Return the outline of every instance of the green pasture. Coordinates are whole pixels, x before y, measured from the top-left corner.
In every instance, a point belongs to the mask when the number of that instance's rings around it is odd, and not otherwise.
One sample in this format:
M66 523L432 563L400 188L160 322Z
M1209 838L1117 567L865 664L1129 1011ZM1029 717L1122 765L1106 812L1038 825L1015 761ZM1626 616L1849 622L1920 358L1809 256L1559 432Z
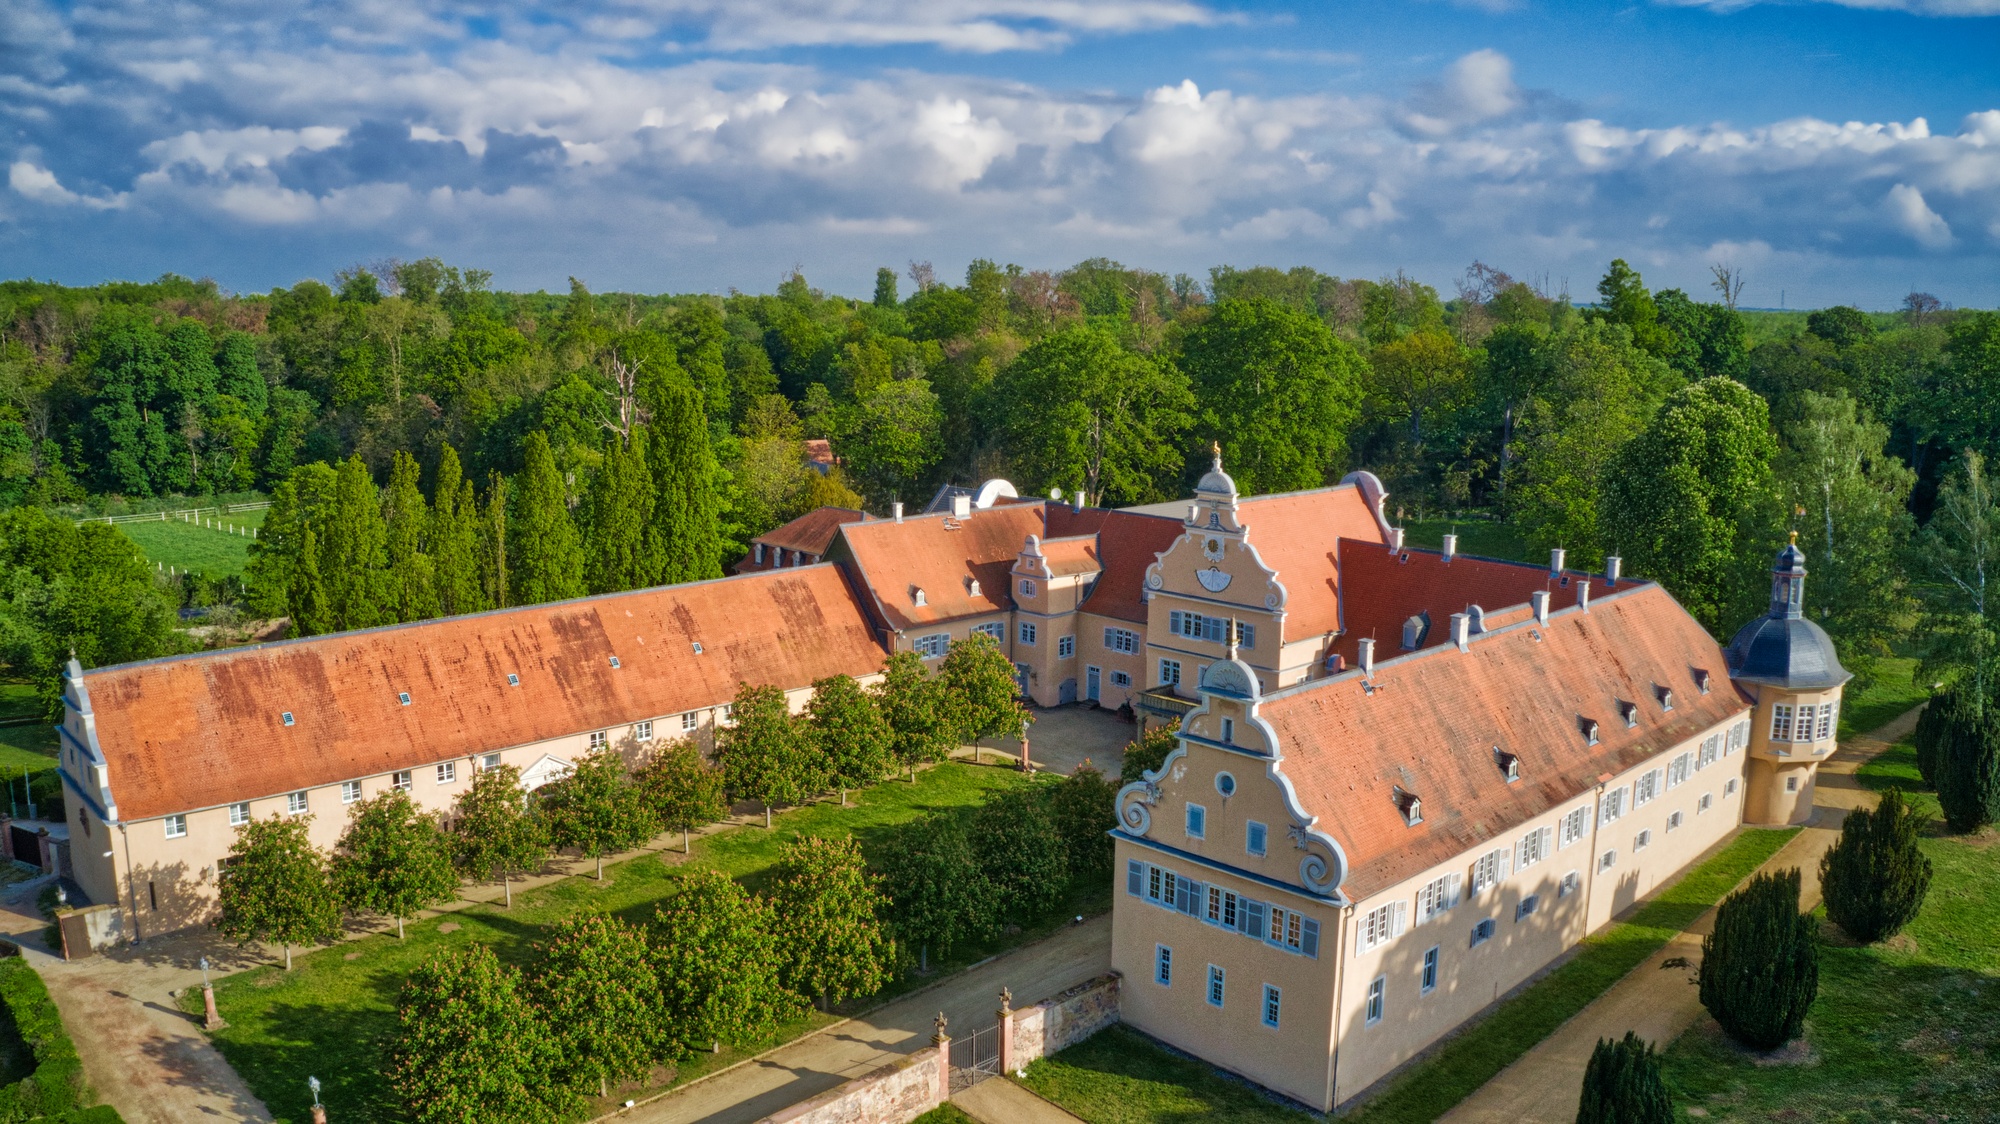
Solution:
M149 560L178 570L198 572L213 577L239 576L243 571L252 539L248 532L261 528L266 512L259 510L222 516L206 515L201 523L171 519L165 522L145 521L117 524L137 544Z

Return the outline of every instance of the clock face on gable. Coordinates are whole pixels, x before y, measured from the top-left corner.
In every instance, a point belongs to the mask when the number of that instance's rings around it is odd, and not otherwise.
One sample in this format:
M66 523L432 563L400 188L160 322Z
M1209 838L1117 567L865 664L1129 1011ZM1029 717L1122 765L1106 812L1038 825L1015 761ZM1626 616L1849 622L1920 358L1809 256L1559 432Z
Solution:
M1220 561L1223 555L1224 547L1223 540L1215 536L1210 536L1204 541L1203 550L1205 557L1212 561Z

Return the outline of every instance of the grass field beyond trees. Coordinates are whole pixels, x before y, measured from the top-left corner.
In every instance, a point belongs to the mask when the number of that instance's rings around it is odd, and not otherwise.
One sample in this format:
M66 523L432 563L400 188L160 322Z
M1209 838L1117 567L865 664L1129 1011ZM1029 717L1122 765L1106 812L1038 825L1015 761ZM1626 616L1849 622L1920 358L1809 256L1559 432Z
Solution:
M240 576L244 571L252 538L246 534L178 520L161 522L135 522L118 525L139 547L149 561L173 567L179 571L193 571L213 578ZM233 528L248 529L261 527L265 513L260 510L204 518Z
M322 1095L333 1120L397 1120L397 1093L381 1079L396 1031L396 1004L406 975L441 949L484 943L505 962L523 966L534 959L533 947L557 921L583 911L609 912L637 925L651 921L655 905L674 892L681 866L676 850L606 866L603 883L582 875L516 895L512 911L484 904L408 925L406 941L389 934L371 936L298 957L290 974L277 965L249 970L216 982L218 1005L231 1026L215 1034L216 1045L281 1123L305 1121L311 1101L304 1084L309 1074L326 1083ZM804 835L853 835L867 852L896 826L934 810L980 804L995 792L1035 782L1010 769L951 763L920 772L916 784L888 781L854 794L852 807L822 802L780 814L769 832L757 825L696 838L688 865L717 869L758 890L783 844ZM1032 928L958 951L951 961L933 966L948 969L1041 934ZM681 1064L675 1084L742 1059L747 1051L728 1049ZM772 1042L789 1039L837 1017L818 1013L781 1028ZM1068 905L1076 912L1101 912L1108 904L1108 887ZM884 992L885 996L920 984L906 975ZM188 1010L199 1011L200 997L190 992ZM618 1097L647 1095L626 1090Z

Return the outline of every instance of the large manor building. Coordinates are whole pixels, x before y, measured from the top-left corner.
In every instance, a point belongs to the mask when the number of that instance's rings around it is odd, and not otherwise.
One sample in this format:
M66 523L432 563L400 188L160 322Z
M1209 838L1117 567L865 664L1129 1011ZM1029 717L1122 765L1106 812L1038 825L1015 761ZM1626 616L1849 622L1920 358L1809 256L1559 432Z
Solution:
M1321 1110L1344 1105L1688 864L1739 825L1798 823L1810 812L1816 764L1831 752L1843 672L1824 633L1801 616L1804 564L1795 546L1779 557L1771 610L1724 650L1655 583L1567 569L1558 550L1547 568L1405 547L1368 472L1311 492L1241 498L1218 458L1189 501L1119 511L1015 497L1007 486L948 496L946 510L911 516L823 509L759 538L730 578L66 673L60 735L75 880L95 904L112 906L104 934L133 941L212 920L217 878L237 825L266 816L311 815L314 842L329 849L346 826L345 805L400 787L421 807L446 810L479 770L510 763L531 787L566 773L578 755L608 744L637 762L661 742L689 737L708 748L741 683L779 686L800 709L817 679L842 673L869 682L894 650L939 661L953 641L984 632L1011 657L1023 693L1041 707L1081 703L1130 712L1139 725L1181 720L1180 745L1158 772L1119 792L1113 941L1125 1022Z

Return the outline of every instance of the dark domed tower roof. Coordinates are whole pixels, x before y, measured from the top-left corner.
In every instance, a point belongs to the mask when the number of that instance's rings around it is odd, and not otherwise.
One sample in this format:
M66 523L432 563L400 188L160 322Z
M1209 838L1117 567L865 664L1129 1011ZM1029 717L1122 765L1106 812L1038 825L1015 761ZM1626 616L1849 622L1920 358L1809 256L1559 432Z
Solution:
M1822 628L1803 616L1803 586L1806 573L1805 556L1797 546L1795 532L1792 541L1780 552L1774 564L1770 610L1766 616L1747 623L1735 636L1725 654L1732 679L1796 690L1813 690L1840 686L1852 677L1840 664L1834 643Z

